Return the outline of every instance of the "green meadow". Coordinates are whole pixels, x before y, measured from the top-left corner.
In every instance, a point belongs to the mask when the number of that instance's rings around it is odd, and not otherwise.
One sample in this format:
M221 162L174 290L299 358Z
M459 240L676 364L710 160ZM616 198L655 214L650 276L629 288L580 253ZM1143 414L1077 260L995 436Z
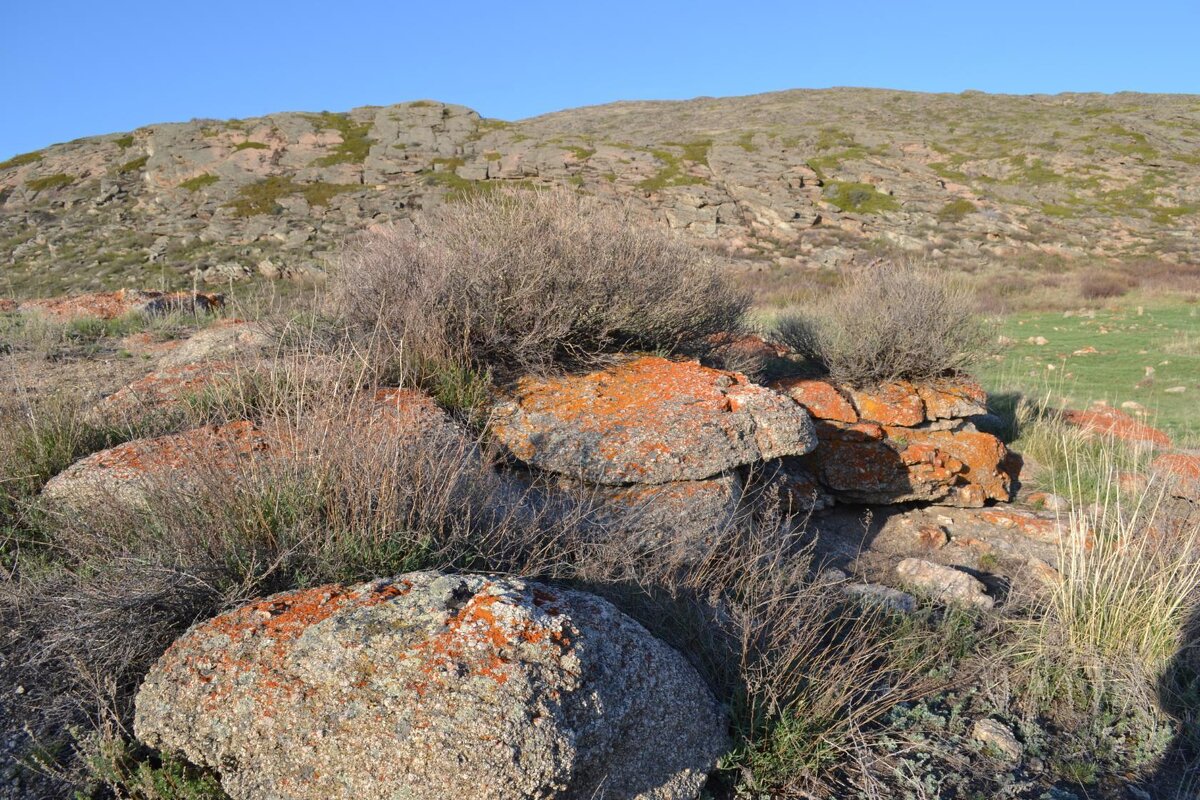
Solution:
M1170 434L1179 446L1200 447L1200 304L1176 304L1118 307L1090 311L1022 313L1003 318L998 322L999 352L979 373L990 394L1019 393L1034 401L1080 409L1098 400L1120 407L1124 403L1136 403L1145 409L1145 419Z

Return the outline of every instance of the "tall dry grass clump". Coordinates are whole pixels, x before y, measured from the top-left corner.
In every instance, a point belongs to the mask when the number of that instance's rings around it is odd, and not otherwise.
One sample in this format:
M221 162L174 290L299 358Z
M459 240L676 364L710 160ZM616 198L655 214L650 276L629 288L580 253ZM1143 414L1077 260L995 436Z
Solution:
M465 364L479 371L522 372L545 370L557 364L587 363L606 353L629 349L673 352L698 347L709 334L736 329L748 304L748 296L730 287L712 257L635 221L628 210L564 190L534 192L496 191L438 208L419 221L415 232L396 229L365 234L350 245L330 283L335 308L359 331L386 333L411 363Z
M846 274L840 286L808 306L783 314L777 323L777 334L784 343L817 363L834 381L856 386L867 386L902 379L918 381L967 372L984 356L989 338L986 327L977 314L974 294L965 284L931 268L898 261Z

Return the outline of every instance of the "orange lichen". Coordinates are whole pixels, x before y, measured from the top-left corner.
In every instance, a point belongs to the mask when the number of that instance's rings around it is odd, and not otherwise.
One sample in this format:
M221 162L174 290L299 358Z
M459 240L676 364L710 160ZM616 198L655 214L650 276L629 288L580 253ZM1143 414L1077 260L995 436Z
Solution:
M1102 406L1098 406L1084 411L1068 410L1062 413L1063 419L1069 424L1089 432L1131 442L1141 442L1155 446L1168 447L1172 444L1170 437L1165 433L1133 418L1118 409Z
M847 423L856 423L860 418L851 403L831 384L825 381L800 378L786 378L771 384L771 387L787 395L805 408L814 419L835 421Z
M911 426L921 424L925 419L925 406L914 385L906 380L893 383L885 384L871 391L859 391L851 390L850 394L858 413L863 419L886 425Z

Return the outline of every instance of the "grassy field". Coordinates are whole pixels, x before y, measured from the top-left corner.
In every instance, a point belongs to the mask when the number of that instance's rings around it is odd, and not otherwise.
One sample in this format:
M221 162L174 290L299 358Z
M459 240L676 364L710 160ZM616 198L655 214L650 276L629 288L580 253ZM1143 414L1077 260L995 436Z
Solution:
M1133 401L1145 408L1146 420L1170 434L1179 446L1200 447L1200 305L1176 303L1141 307L1120 307L1084 312L1021 313L1001 319L998 332L1004 343L1000 353L980 373L985 386L993 394L1018 392L1031 398L1080 409L1097 400L1116 406Z

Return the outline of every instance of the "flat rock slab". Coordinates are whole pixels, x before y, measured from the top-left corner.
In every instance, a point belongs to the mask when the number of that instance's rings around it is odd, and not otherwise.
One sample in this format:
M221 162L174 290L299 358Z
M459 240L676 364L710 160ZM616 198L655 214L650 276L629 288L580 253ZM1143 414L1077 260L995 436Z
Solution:
M1061 416L1066 423L1091 434L1151 447L1170 447L1172 442L1166 433L1137 420L1119 409L1097 405L1085 410L1065 410Z
M174 643L148 675L136 698L135 732L142 741L218 771L224 788L235 800L335 800L342 798L481 799L572 798L671 800L696 797L718 757L730 747L724 715L699 675L681 656L607 602L592 595L510 578L418 572L350 587L333 585L277 595L198 625Z
M190 400L199 400L203 394L225 383L232 385L238 374L237 368L229 362L210 362L205 364L186 364L164 368L150 373L106 397L89 412L88 420L97 423L119 424L135 422L148 416L167 416L184 413Z
M176 366L206 361L234 359L254 359L263 354L272 343L272 338L260 324L241 320L218 320L208 327L197 332L182 342L163 357L161 364L165 366Z
M817 443L810 416L795 401L775 391L751 383L742 374L703 367L698 362L644 357L585 375L521 379L510 398L495 408L492 430L500 442L521 462L598 485L653 484L710 478L736 467L778 457L808 453Z

